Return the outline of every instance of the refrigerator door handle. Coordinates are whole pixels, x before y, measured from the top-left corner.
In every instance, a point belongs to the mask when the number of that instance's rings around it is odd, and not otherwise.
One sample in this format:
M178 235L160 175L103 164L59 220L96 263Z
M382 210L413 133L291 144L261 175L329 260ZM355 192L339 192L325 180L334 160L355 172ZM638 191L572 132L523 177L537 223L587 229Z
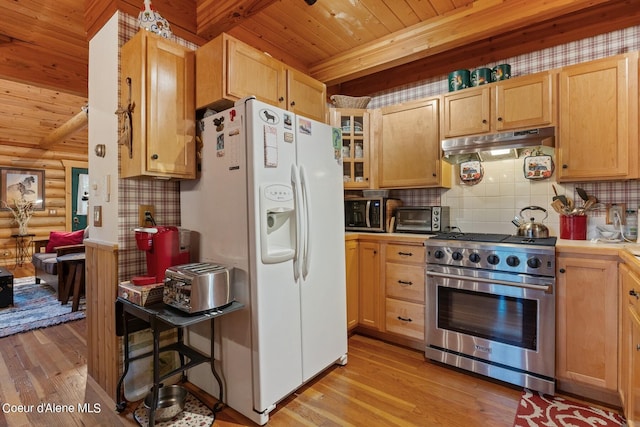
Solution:
M293 264L294 274L294 278L297 282L301 274L301 254L303 246L301 229L303 222L302 190L301 186L299 170L294 163L291 167L291 179L294 196L294 205L296 221L295 229L296 237L296 246Z
M303 215L302 215L304 223L300 228L300 229L303 234L302 239L303 243L302 250L302 276L305 280L309 272L311 256L310 255L311 246L310 241L310 228L311 220L310 197L308 182L305 170L303 166L299 166L300 176L300 180L302 189Z

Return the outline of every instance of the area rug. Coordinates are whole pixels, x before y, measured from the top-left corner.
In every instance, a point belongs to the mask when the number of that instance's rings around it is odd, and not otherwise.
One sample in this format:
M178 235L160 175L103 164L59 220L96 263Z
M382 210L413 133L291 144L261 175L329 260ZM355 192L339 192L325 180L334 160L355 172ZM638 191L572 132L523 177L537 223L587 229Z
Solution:
M189 392L185 401L185 408L181 413L169 420L160 422L155 422L155 426L162 427L209 427L214 423L215 417L212 411L198 399ZM147 411L142 401L134 412L134 418L141 427L148 427L149 421Z
M627 426L624 417L617 413L585 405L556 396L549 396L525 389L521 397L513 427L556 427L565 426L586 427L590 426L604 427Z
M23 332L55 325L84 318L86 317L84 299L82 299L78 311L72 312L72 305L70 300L65 306L58 301L56 291L46 284L35 284L35 277L14 279L13 294L14 305L4 308L0 308L0 338Z

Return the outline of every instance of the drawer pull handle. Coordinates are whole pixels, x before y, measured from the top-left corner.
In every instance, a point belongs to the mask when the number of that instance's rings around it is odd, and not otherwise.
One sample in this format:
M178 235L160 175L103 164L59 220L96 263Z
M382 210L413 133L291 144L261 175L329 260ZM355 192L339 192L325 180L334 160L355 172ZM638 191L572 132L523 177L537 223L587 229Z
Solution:
M411 286L413 283L410 281L408 281L398 280L398 283L403 286Z
M629 291L629 295L635 297L636 299L640 299L640 295L634 290L636 289L632 289Z
M412 253L402 252L398 252L398 255L401 256L410 256L414 255Z
M399 316L398 315L397 319L404 322L412 322L412 319L410 318L406 318Z

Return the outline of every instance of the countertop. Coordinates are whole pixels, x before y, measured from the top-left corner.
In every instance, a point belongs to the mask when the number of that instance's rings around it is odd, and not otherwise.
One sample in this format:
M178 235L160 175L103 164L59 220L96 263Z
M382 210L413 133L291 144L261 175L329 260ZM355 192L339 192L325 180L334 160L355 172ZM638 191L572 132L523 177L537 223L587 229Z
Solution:
M633 242L607 242L587 240L578 240L558 239L556 245L556 252L560 254L567 253L591 255L597 254L609 256L619 256L624 259L628 260L632 259L636 260L636 256L640 257L640 244ZM426 240L433 236L425 234L399 233L345 232L345 240L367 239L368 238L386 242L393 241L420 244L424 244ZM628 254L628 256L623 258L622 253Z
M362 239L363 240L368 238L374 240L386 242L396 242L417 244L424 245L424 242L433 235L406 233L386 233L364 232L345 232L345 241Z

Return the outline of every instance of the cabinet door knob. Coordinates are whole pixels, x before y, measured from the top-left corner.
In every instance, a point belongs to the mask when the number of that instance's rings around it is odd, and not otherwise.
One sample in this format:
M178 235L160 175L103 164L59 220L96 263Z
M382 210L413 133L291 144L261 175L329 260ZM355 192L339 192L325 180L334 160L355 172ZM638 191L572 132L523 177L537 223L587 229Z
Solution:
M292 106L295 106L295 101L293 101L289 104Z
M636 299L640 299L640 295L634 290L636 289L632 289L629 291L629 295L635 297Z
M284 98L283 97L279 97L278 100L280 102L284 101Z
M564 273L567 271L563 268L562 268L560 269L559 270L560 273Z
M497 120L497 121L502 122L503 120L503 118L502 117L498 117Z
M483 125L484 124L487 124L487 120L485 119L486 120L482 120Z
M567 169L568 167L568 165L567 164L563 164L562 167L563 169Z
M153 154L151 157L152 160L156 160L160 157L156 154Z

